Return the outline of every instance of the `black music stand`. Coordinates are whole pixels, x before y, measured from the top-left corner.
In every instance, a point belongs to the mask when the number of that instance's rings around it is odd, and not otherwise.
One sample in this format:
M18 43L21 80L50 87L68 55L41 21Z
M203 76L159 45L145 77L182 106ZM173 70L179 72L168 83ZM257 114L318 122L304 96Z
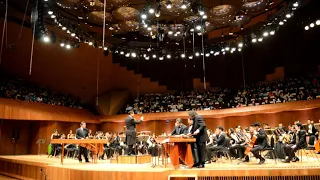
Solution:
M38 155L42 156L41 155L41 144L45 144L46 140L44 139L38 139L36 143L37 145L38 143Z

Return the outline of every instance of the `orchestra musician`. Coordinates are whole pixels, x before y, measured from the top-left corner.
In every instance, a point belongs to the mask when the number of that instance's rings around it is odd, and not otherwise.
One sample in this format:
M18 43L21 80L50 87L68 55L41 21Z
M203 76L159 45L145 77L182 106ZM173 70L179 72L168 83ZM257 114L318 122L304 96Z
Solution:
M192 127L191 129L191 133L188 135L193 135L196 140L196 145L197 153L199 160L199 162L194 162L196 163L192 166L199 168L204 168L205 161L206 147L206 141L208 141L208 137L206 129L206 125L202 117L199 115L194 111L190 111L188 112L190 119L194 120L193 121Z
M68 136L67 134L67 139L74 139L75 137L75 136L72 131L73 130L70 130Z
M224 134L222 133L224 129L223 128L222 126L218 126L215 131L216 137L216 145L215 145L210 148L207 149L209 150L208 154L209 158L208 156L209 161L209 163L213 155L214 159L213 162L216 162L217 152L221 150L226 148L225 141L226 143L226 138Z
M186 134L184 135L188 134L188 129L186 125L184 125L181 118L177 118L176 121L174 130L169 134L169 136L173 135L177 135Z
M259 164L263 164L265 161L265 159L260 155L259 151L264 149L269 146L268 145L267 136L264 130L260 128L260 123L255 123L251 125L251 130L253 131L253 135L257 137L256 142L257 145L252 148L251 151L251 152L255 157L256 158L260 160L259 163ZM250 157L246 156L244 161L242 162L249 162L249 158Z
M88 136L88 129L86 128L86 124L85 122L81 122L80 125L80 129L79 127L76 131L76 139L86 139ZM86 148L79 146L79 152L78 157L80 164L82 161L82 155L83 153L86 162L89 162L88 156L88 152Z
M237 126L235 131L233 128L228 129L229 132L228 132L231 138L231 145L229 149L230 151L231 156L233 157L242 159L244 156L245 146L242 145L245 141L240 134L240 128L238 127Z
M308 122L307 126L308 130L306 134L308 137L309 135L309 145L314 145L314 144L316 137L317 130L314 125L312 120L309 119L307 122Z
M127 149L127 155L129 155L133 154L133 145L136 144L136 124L138 124L142 122L143 120L143 115L138 122L134 118L134 112L132 111L130 111L128 116L125 120L126 126L126 143L128 148Z
M296 132L297 130L295 138L291 138L296 140L294 141L296 142L291 142L295 144L287 145L285 149L286 153L288 156L289 157L282 162L286 163L290 163L290 161L295 162L299 160L298 158L293 159L295 156L295 152L300 149L306 148L307 147L306 136L306 132L301 128L303 127L301 123L297 123L295 126Z
M282 123L279 123L278 128L279 129L285 132L288 132L285 126L284 127Z

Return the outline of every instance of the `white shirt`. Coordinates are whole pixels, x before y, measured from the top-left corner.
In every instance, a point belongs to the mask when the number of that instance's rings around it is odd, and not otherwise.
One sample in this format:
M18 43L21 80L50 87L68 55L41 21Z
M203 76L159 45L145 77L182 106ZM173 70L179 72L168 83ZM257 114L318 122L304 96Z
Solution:
M190 134L193 126L191 125L190 124L188 131Z

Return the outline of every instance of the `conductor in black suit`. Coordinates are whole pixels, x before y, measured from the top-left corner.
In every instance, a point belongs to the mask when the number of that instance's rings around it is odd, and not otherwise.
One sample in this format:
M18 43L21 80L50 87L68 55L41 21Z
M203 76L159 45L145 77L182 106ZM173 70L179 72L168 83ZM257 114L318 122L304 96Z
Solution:
M208 141L208 136L206 128L206 125L202 117L199 115L194 111L190 111L188 112L190 119L194 120L193 121L193 125L192 126L191 133L189 133L189 135L193 135L196 139L197 155L198 153L199 162L195 162L194 167L200 168L204 168L206 151L206 141Z
M138 122L134 118L134 112L130 110L129 115L125 120L126 126L126 143L128 148L127 149L127 155L131 155L133 150L133 145L136 144L136 124L138 124L142 122L143 120L143 115Z
M183 134L187 135L188 133L188 128L187 126L183 124L182 120L179 118L177 118L176 121L175 125L175 129L169 134L169 136L172 135L179 135Z
M88 136L88 129L86 128L86 124L85 122L81 122L80 125L80 129L79 127L76 131L76 139L86 139ZM88 157L88 152L86 148L79 146L79 153L78 158L80 163L82 162L82 158L81 156L83 153L86 162L89 162Z

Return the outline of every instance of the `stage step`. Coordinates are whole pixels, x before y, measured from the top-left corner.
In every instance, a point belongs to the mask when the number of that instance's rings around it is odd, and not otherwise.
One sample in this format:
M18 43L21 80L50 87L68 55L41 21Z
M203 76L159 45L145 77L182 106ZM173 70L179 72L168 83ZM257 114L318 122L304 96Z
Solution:
M168 176L168 180L176 179L179 178L177 179L185 178L189 179L190 178L194 178L194 180L198 180L198 175L196 174L172 174Z
M109 161L112 163L125 164L140 164L151 163L151 156L149 155L140 155L134 156L120 155L119 157L118 155L118 160L116 161L117 160L113 160Z

